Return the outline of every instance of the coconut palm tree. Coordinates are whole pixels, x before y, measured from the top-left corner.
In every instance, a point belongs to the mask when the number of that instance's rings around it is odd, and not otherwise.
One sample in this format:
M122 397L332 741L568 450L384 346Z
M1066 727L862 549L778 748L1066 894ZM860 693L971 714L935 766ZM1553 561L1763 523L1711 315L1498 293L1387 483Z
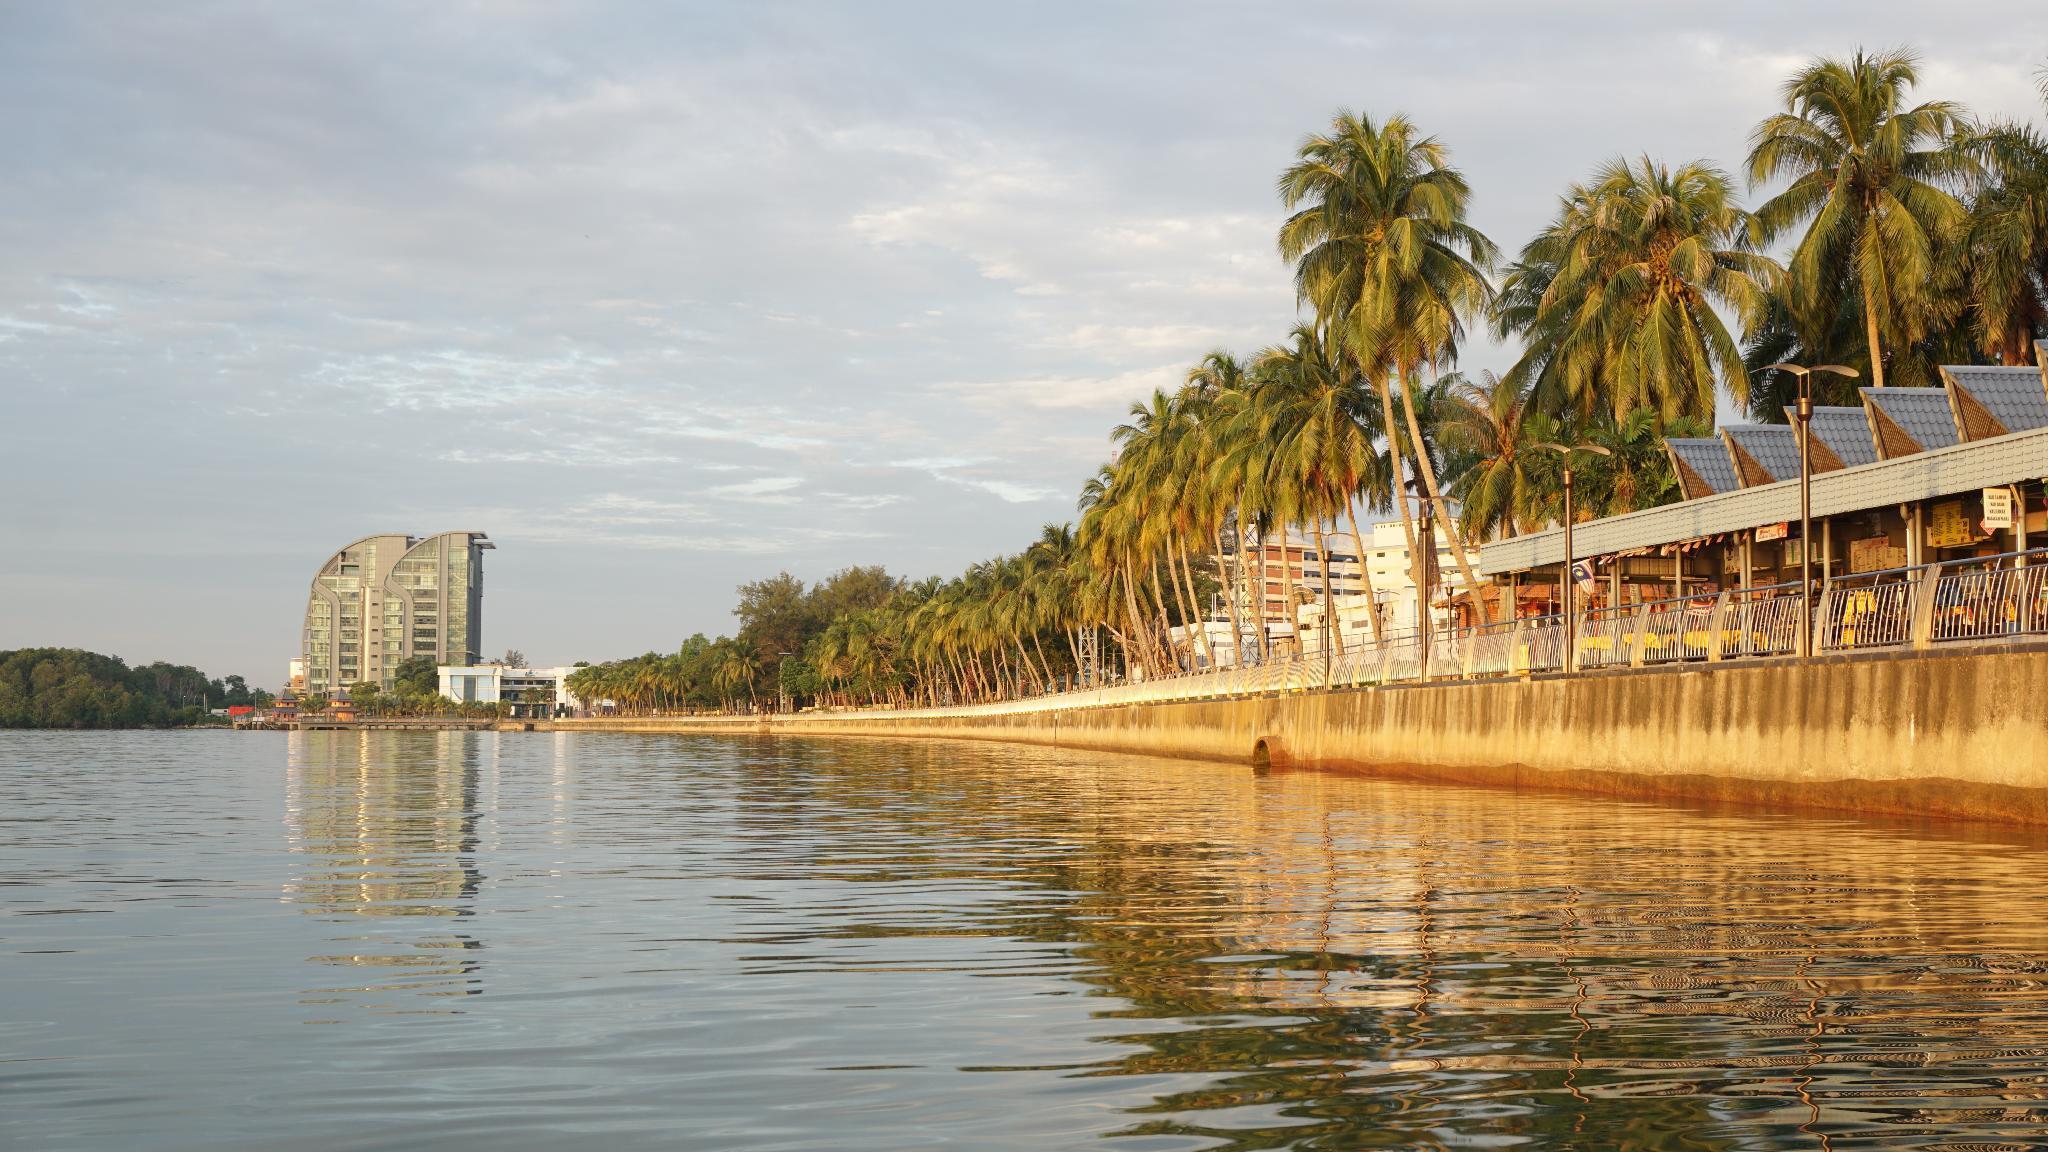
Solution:
M2048 329L2048 135L2025 124L2006 123L1979 132L1972 143L1991 179L1972 206L1969 228L1969 258L1974 302L1972 331L1982 352L2007 365L2031 363L2036 339Z
M1443 378L1449 389L1442 439L1472 461L1450 486L1461 507L1460 526L1468 541L1480 544L1502 534L1515 535L1531 522L1526 513L1535 501L1538 477L1531 467L1533 453L1523 451L1528 444L1550 439L1546 416L1530 407L1530 390L1513 379L1486 372L1477 383L1457 374Z
M1422 367L1454 363L1467 317L1484 314L1494 295L1484 273L1497 257L1493 243L1465 220L1471 192L1462 174L1450 166L1448 148L1398 114L1380 123L1341 110L1326 133L1308 136L1298 150L1298 160L1279 177L1279 193L1290 214L1278 234L1281 255L1294 263L1297 297L1316 308L1317 322L1378 386L1391 467L1390 487L1398 501L1419 589L1425 568L1402 491L1398 440L1393 425L1392 380L1411 381ZM1450 526L1434 469L1426 454L1415 461L1431 506L1452 546L1462 578L1477 601L1477 584L1464 550ZM1420 443L1422 435L1405 387L1402 393L1411 440Z
M1753 250L1757 222L1736 203L1733 180L1701 160L1672 168L1646 158L1608 162L1588 182L1569 188L1552 223L1525 247L1506 275L1493 317L1499 335L1522 337L1527 348L1510 373L1512 387L1534 391L1543 410L1585 417L1600 408L1619 415L1643 406L1653 409L1659 423L1684 416L1711 417L1719 388L1740 404L1748 401L1748 375L1736 337L1721 320L1721 309L1736 315L1746 332L1760 325L1781 272L1773 261Z
M1273 464L1292 493L1287 503L1300 509L1317 532L1328 635L1337 636L1325 524L1333 525L1340 512L1348 518L1375 644L1385 642L1356 506L1362 497L1381 509L1392 504L1385 459L1375 450L1373 427L1379 416L1378 400L1357 373L1354 363L1337 355L1325 334L1312 325L1296 325L1286 343L1266 349L1257 360L1259 373L1269 384L1259 393L1258 422L1264 430L1258 439L1279 444Z
M1962 141L1967 114L1945 100L1905 106L1917 78L1917 57L1906 50L1814 59L1784 85L1786 111L1768 117L1753 130L1747 165L1751 187L1788 177L1791 182L1756 211L1766 242L1803 228L1788 267L1788 303L1795 321L1817 332L1837 313L1840 295L1851 294L1860 304L1871 383L1886 386L1886 355L1952 320L1960 267L1955 255L1968 219L1965 207L1954 193L1976 175L1977 165Z

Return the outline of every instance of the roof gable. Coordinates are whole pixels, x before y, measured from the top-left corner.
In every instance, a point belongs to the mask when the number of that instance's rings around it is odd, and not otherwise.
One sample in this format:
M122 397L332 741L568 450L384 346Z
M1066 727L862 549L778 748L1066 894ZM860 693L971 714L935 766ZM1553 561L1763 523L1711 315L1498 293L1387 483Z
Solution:
M1864 388L1859 389L1872 423L1878 455L1885 460L1954 445L1960 442L1949 392L1947 388Z
M1724 442L1717 438L1666 439L1665 443L1684 498L1691 499L1739 489L1742 485Z

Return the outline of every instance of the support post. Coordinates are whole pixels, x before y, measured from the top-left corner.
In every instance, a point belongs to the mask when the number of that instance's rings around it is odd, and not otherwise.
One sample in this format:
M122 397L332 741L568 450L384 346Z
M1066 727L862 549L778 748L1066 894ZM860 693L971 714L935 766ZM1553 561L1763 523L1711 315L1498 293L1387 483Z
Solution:
M1818 655L1823 649L1822 639L1825 633L1826 623L1831 617L1831 609L1835 591L1830 584L1824 585L1813 613L1812 631L1807 637L1808 655Z
M1630 667L1644 667L1646 651L1647 627L1651 609L1649 604L1638 605L1632 622L1629 661Z
M1929 649L1933 642L1933 628L1936 611L1936 595L1940 571L1939 565L1926 565L1917 583L1913 598L1913 615L1910 634L1911 647L1917 650Z
M1709 636L1707 648L1707 661L1718 662L1724 658L1724 637L1727 617L1731 603L1731 594L1724 590L1718 596L1709 617Z

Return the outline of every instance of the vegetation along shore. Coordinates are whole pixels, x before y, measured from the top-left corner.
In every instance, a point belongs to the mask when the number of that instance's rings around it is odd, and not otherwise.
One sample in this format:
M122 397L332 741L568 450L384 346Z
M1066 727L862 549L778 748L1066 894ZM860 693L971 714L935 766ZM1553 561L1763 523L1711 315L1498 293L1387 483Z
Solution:
M1291 264L1303 321L1264 349L1207 353L1174 392L1156 391L1110 434L1115 456L1082 486L1079 525L1047 525L1038 540L949 579L904 580L875 569L851 568L809 588L787 574L741 588L738 634L580 669L571 688L629 711L764 707L763 700L906 704L975 701L1028 692L1073 675L1093 641L1117 674L1154 676L1218 660L1207 630L1186 628L1219 587L1235 586L1223 556L1267 555L1259 543L1292 527L1366 551L1359 518L1398 520L1416 566L1429 563L1425 529L1450 542L1452 592L1476 590L1471 547L1561 519L1560 457L1534 445L1591 443L1609 452L1575 468L1575 510L1586 519L1648 507L1676 497L1661 438L1705 433L1722 405L1780 424L1797 383L1765 366L1786 362L1847 364L1861 379L1815 378L1820 404L1853 403L1855 385L1930 386L1941 363L2028 363L2048 329L2048 137L2039 123L1981 118L1955 103L1921 97L1916 56L1898 49L1813 60L1784 81L1781 110L1754 126L1739 178L1711 160L1619 156L1561 192L1554 218L1510 258L1468 221L1473 192L1442 141L1408 118L1339 112L1279 176L1278 254ZM1478 325L1521 349L1505 374L1456 372L1459 351ZM1263 598L1226 597L1235 636L1264 637Z

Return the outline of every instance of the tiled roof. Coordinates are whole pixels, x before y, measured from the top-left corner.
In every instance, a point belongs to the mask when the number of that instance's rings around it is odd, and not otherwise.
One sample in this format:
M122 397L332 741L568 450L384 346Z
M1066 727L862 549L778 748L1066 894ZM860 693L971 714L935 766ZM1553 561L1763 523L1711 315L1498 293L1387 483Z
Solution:
M1883 418L1888 420L1914 442L1921 452L1960 443L1948 390L1944 388L1865 388L1858 389L1867 406L1874 406ZM1887 456L1897 456L1899 452L1887 452Z
M1810 432L1815 444L1815 472L1828 471L1840 467L1851 467L1874 462L1878 459L1867 412L1862 406L1815 406ZM1785 410L1789 421L1794 411L1793 406L1787 406Z
M1816 476L1812 482L1812 513L1827 516L2000 486L2048 475L2048 428L1929 451ZM1689 540L1798 518L1800 512L1797 480L1671 504L1575 525L1575 552L1581 557ZM1487 543L1481 551L1478 572L1489 576L1558 562L1562 555L1562 532L1554 530Z
M1720 432L1733 449L1744 487L1751 487L1797 477L1799 470L1797 439L1793 430L1786 425L1725 425Z
M1971 440L2041 427L2048 427L2048 376L2038 367L1946 366L1941 371L1951 386L1960 390L1966 432ZM1982 412L1970 411L1967 405L1972 399ZM1983 416L1990 417L1990 426L1984 426Z
M1741 486L1724 442L1717 438L1667 439L1665 443L1679 472L1683 492L1687 499L1736 490Z

